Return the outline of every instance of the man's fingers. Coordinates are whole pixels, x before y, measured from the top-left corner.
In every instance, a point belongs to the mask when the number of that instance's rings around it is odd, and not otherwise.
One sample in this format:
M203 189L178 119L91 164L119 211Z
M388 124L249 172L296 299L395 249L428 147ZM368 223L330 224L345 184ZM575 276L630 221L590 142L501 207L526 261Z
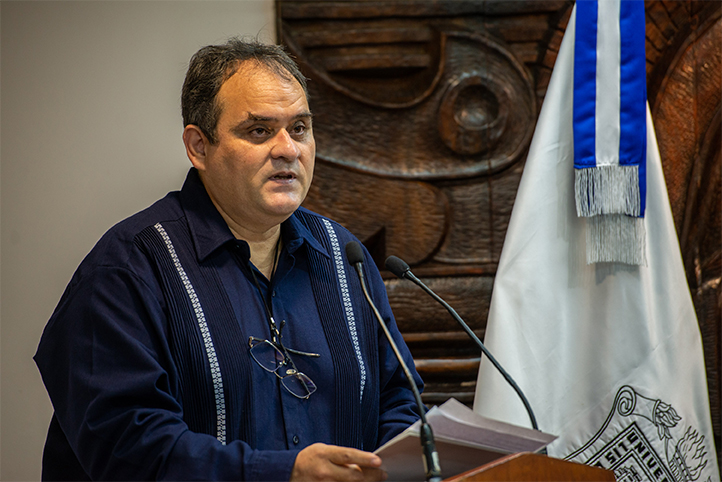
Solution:
M322 444L318 443L305 448L297 456L291 476L292 481L328 480L333 481L380 481L386 479L386 473L380 469L381 459L375 454L355 449Z
M381 458L374 454L356 449L345 447L333 446L329 445L325 447L328 449L327 456L330 461L338 465L342 465L346 466L351 465L357 465L360 467L377 468L381 466Z

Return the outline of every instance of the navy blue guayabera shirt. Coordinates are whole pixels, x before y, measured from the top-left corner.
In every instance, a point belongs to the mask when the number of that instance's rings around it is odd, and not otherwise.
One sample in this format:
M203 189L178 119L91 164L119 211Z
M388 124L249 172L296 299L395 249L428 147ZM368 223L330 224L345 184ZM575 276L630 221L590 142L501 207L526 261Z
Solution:
M248 243L235 239L209 198L196 171L192 168L181 191L172 193L149 208L113 227L98 243L76 271L45 330L35 357L55 410L43 457L43 476L45 480L120 479L288 480L297 452L316 441L373 450L418 419L412 392L389 346L365 302L356 274L343 255L345 243L356 238L338 224L301 208L282 225L283 248L274 277L270 282L250 264ZM311 378L319 389L306 400L295 397L282 388L276 376L261 369L249 356L247 337L271 339L263 301L265 297L277 323L285 322L281 337L286 347L320 354L319 358L292 356L297 368ZM421 389L422 383L393 319L381 277L365 251L369 288Z

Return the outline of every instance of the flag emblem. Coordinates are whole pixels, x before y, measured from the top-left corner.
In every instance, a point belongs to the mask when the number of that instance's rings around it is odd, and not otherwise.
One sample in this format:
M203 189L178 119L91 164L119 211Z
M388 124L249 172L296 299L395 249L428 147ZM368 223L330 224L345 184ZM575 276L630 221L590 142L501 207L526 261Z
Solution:
M609 414L601 428L584 446L564 458L614 471L618 482L654 481L681 482L690 482L699 480L710 452L702 435L694 428L686 425L673 407L661 400L643 396L630 386L623 386L618 390Z

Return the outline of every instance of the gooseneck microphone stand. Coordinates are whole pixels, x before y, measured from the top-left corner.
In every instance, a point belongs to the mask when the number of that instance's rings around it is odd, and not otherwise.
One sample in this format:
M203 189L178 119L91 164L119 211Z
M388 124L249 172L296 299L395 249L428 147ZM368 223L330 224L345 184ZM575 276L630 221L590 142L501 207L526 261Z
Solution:
M372 300L367 290L363 268L363 252L359 243L352 241L345 245L347 258L357 271L364 295L373 312L384 332L386 337L408 380L417 403L421 420L420 437L422 448L424 466L427 482L441 482L441 473L438 453L436 449L432 429L426 420L425 409L420 394L411 374L381 315Z
M489 359L493 365L501 374L507 382L515 391L524 405L531 421L532 426L535 430L539 430L536 419L530 404L520 388L513 379L504 369L488 350L471 329L451 306L427 286L412 273L408 264L401 259L395 256L389 256L385 263L386 268L398 277L402 279L408 279L420 287L445 308L465 331L475 342Z

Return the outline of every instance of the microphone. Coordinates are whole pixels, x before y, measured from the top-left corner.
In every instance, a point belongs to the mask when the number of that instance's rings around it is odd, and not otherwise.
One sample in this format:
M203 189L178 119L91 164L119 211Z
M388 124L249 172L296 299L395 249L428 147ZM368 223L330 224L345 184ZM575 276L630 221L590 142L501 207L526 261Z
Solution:
M363 266L364 255L360 243L351 240L345 247L347 259L354 267L358 274L362 289L366 299L375 315L385 334L393 351L399 362L410 385L418 406L421 420L420 436L426 480L430 482L441 482L441 473L438 453L436 449L432 429L426 420L425 409L417 387L409 370L383 319L371 298L366 287Z
M447 303L413 274L408 264L401 259L395 256L389 256L385 263L386 268L399 278L404 279L408 279L420 287L444 307L461 326L465 331L476 343L507 382L515 391L520 398L524 405L531 421L532 426L535 430L539 430L535 416L531 407L527 399L520 388L513 379L504 369L483 344L476 335L451 306Z

